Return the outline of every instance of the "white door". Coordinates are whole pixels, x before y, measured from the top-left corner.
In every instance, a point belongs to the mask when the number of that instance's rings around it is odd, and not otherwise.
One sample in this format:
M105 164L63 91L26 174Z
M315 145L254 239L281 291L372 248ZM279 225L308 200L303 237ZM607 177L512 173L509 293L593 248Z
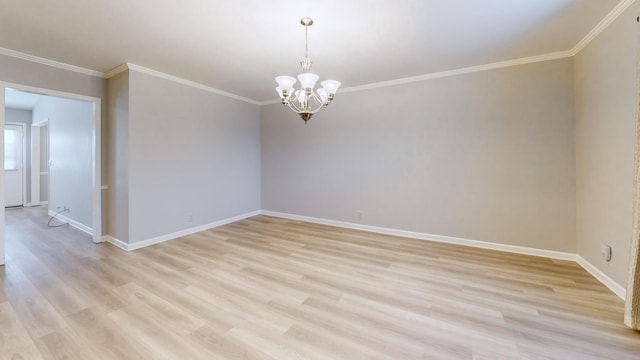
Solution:
M19 206L23 206L23 188L24 170L23 151L24 147L23 143L24 139L23 127L19 125L15 125L5 124L4 135L4 162L5 184L4 194L5 196L5 207Z

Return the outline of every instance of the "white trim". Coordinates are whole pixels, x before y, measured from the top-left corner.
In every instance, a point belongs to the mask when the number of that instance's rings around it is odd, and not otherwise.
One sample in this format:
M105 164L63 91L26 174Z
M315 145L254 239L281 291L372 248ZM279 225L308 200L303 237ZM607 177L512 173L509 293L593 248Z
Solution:
M599 23L580 41L570 50L571 55L574 56L577 54L585 47L595 38L610 25L630 6L636 1L634 0L623 0Z
M71 226L88 234L89 235L93 236L94 232L94 229L79 222L65 216L61 214L56 215L56 211L48 210L48 215L51 216L56 216L56 219L67 223Z
M44 201L41 201L40 204L42 206L47 205L49 204L48 200Z
M590 274L623 300L625 299L626 292L625 288L620 285L593 265L577 254L540 249L495 243L430 234L406 231L338 221L284 213L262 210L259 214L275 217L339 227L366 231L423 240L467 246L513 253L536 256L548 258L572 261L576 262Z
M4 192L4 176L0 176L0 265L5 265L5 210L4 203L5 205ZM3 129L3 133L4 135L5 108L5 89L0 85L0 129ZM0 146L0 168L4 169L4 136L3 137L2 146Z
M92 143L93 160L92 163L93 168L92 175L93 199L93 219L92 223L94 227L93 238L93 243L98 243L102 242L102 191L101 187L102 181L102 123L101 115L102 109L102 100L98 98L93 101L94 121L94 129Z
M41 127L48 126L49 122L49 118L45 118L45 119L37 123L32 123L32 127Z
M439 72L404 78L344 88L339 91L340 93L360 91L404 84L428 80L465 74L489 70L552 60L575 56L596 37L611 24L628 8L636 1L634 0L623 0L599 23L580 41L570 50L551 53L529 57L504 61ZM280 99L259 102L260 106L281 103Z
M354 92L398 85L424 81L434 79L455 76L465 74L515 66L533 63L572 57L574 55L569 51L558 52L523 58L492 63L468 67L457 69L438 72L380 82L344 88L339 90L339 93ZM281 103L280 99L266 101L260 102L259 105L267 105Z
M261 210L261 214L269 216L320 224L339 227L366 231L383 234L437 242L460 245L527 255L556 259L574 261L576 260L576 254L549 250L503 244L474 240L438 235L372 226L346 222L325 219L270 211Z
M636 1L634 0L623 0L581 40L570 50L563 51L481 65L433 73L381 82L343 88L340 92L352 92L421 81L481 71L569 57L575 56L579 52L612 23L630 6ZM260 106L280 103L279 99L263 101L259 101L234 94L202 84L150 69L131 63L124 63L106 72L101 72L80 67L0 47L0 54L50 66L70 71L108 79L127 70L133 70L217 94Z
M31 194L30 201L31 204L38 204L40 201L40 185L41 171L40 167L41 161L41 152L40 145L41 141L40 133L41 127L32 124L31 129L31 150L30 165L31 169L30 194Z
M484 71L521 65L559 59L570 57L572 56L568 50L562 52L558 52L523 58L492 63L439 72L381 82L345 88L340 90L340 92L353 92L398 85L434 79Z
M168 234L136 242L130 244L107 235L103 237L103 239L126 251L131 251L182 237L195 233L207 230L255 216L260 215L261 211L260 210L251 212L228 218L202 225L182 230Z
M56 90L25 85L9 82L4 81L0 81L0 87L10 88L26 92L30 92L45 95L68 98L72 99L85 101L90 102L94 102L101 99L96 97L78 94L61 91Z
M124 63L104 73L104 75L103 75L105 79L108 79L128 70L129 69L128 64L128 63Z
M495 243L438 235L378 227L305 216L263 210L259 210L214 222L130 244L109 235L103 236L102 240L108 242L125 251L131 251L224 225L255 216L262 215L339 227L422 240L494 250L512 253L577 262L582 267L590 274L623 300L625 299L626 290L613 280L579 255L571 253Z
M107 242L112 244L117 247L125 251L130 251L127 243L121 240L115 238L109 235L104 235L102 239L103 242Z
M49 66L61 69L83 74L98 77L102 77L105 75L101 72L80 67L56 61L32 55L28 54L5 48L0 47L0 55L3 55L12 57Z
M209 92L259 106L261 102L215 88L192 81L151 69L147 68L131 63L125 63L105 73L105 78L110 78L126 70L138 72L184 85Z
M624 301L626 294L626 289L623 287L581 256L576 254L576 262L589 273L609 289L620 298Z

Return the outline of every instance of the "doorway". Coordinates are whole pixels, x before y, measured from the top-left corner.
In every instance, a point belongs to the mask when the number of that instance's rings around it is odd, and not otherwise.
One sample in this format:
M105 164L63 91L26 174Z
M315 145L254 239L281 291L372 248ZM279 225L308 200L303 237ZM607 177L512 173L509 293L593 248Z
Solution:
M14 156L14 151L7 147L0 145L0 156L4 168L15 168L13 158L22 154L24 169L31 170L29 182L26 175L22 176L22 205L41 205L40 197L41 189L49 190L47 197L49 214L60 211L70 225L90 234L94 243L102 242L101 165L101 100L98 98L17 84L0 82L0 129L9 124L5 108L9 99L7 94L13 91L32 95L44 99L46 106L41 104L38 111L34 110L31 126L29 156L25 156L25 151ZM5 208L13 204L16 196L11 187L16 180L2 176L0 180L0 230L0 264L4 264L5 256L5 236L4 232ZM52 161L55 155L56 161L42 163L39 158L40 151L34 151L39 143L38 137L42 126L46 126L50 142ZM51 187L38 186L44 177ZM16 134L14 128L10 128L12 140ZM26 134L23 129L23 143Z

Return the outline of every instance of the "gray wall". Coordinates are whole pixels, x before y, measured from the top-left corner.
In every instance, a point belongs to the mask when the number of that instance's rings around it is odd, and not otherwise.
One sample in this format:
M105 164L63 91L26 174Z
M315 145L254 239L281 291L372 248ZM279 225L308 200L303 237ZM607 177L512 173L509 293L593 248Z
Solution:
M31 179L31 134L32 112L31 110L5 108L5 122L11 122L25 124L25 136L24 138L26 151L25 154L25 174L27 187L22 191L26 192L27 203L31 203L31 193L30 189Z
M636 133L638 51L639 51L637 15L638 3L632 6L575 57L576 152L577 162L577 232L578 254L595 266L623 287L626 283L632 227L633 173ZM608 264L600 255L601 244L609 244L612 248L612 260Z
M107 108L108 127L103 136L110 145L106 164L109 170L108 179L109 188L103 198L108 212L104 222L105 233L125 242L129 241L129 139L129 72L127 71L108 79Z
M250 104L134 71L129 71L129 166L129 243L140 241L224 219L260 209L260 111L258 106Z
M425 233L575 253L576 249L575 236L575 189L573 60L568 58L370 90L338 94L335 101L306 124L279 103L262 107L262 208L267 210ZM356 215L359 211L363 214L361 221Z
M93 228L92 216L93 212L93 136L95 128L93 110L93 103L56 97L43 96L32 112L35 119L49 118L49 156L51 163L49 170L49 209L57 211L67 205L70 210L63 215L88 227Z

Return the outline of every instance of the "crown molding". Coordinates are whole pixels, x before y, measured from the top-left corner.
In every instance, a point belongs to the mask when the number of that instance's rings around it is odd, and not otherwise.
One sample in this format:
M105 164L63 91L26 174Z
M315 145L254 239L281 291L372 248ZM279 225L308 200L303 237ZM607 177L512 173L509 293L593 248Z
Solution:
M568 51L558 52L523 58L486 64L438 72L421 75L362 85L349 87L341 89L339 93L354 92L385 87L400 85L434 79L454 76L471 73L485 71L495 69L527 64L565 58L574 56ZM260 102L260 106L280 103L281 99L276 99Z
M215 88L168 74L164 73L138 65L131 63L125 63L105 73L104 77L108 79L118 74L127 70L134 71L170 81L212 93L259 106L260 102Z
M490 70L495 69L546 61L570 57L572 56L568 50L562 52L558 52L523 58L486 64L426 74L417 76L398 79L388 81L380 82L345 88L340 92L352 92L397 85L453 76Z
M129 63L124 63L104 73L103 76L106 80L107 79L111 78L129 69L128 64Z
M636 1L634 0L623 0L599 23L581 40L570 50L571 55L575 56L613 22L626 10Z
M523 58L451 70L392 80L344 88L339 92L353 92L428 80L495 69L575 56L632 5L636 0L622 0L616 7L570 50ZM195 82L130 63L124 63L104 73L28 54L5 48L0 47L0 54L65 70L107 79L127 70L132 70L199 89L259 106L281 103L279 99L263 101L258 101Z
M83 74L98 77L102 77L105 75L101 72L97 71L76 66L40 57L28 54L5 48L0 47L0 55L3 55L12 57L49 66L61 69Z

